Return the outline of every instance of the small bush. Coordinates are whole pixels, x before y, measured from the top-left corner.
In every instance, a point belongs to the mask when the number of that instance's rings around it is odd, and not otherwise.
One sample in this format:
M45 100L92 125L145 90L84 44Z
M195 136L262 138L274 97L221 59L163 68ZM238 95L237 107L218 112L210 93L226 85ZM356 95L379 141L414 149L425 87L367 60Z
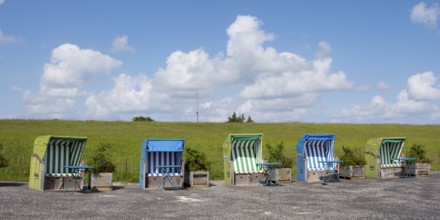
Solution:
M342 146L343 152L343 154L340 159L343 161L342 164L343 165L359 165L361 166L366 165L365 154L361 147L360 149L359 147L353 149L350 147L348 147Z
M292 168L293 164L293 159L288 157L284 154L284 143L282 142L273 147L271 144L266 144L266 149L267 149L269 153L269 157L268 161L271 162L280 162L282 168Z
M212 162L208 161L206 156L204 153L194 149L190 149L189 147L185 149L184 159L185 163L185 168L190 170L191 171L199 171L203 170L208 171L211 163Z
M116 166L114 165L112 161L113 161L109 151L111 150L111 145L108 143L100 143L99 145L92 154L91 163L90 165L94 166L95 168L93 169L94 173L100 173L113 172L116 170Z
M426 158L426 153L425 146L420 144L413 144L410 149L408 155L408 157L414 158L418 158L419 159L414 162L418 163L431 163L431 161L427 156Z

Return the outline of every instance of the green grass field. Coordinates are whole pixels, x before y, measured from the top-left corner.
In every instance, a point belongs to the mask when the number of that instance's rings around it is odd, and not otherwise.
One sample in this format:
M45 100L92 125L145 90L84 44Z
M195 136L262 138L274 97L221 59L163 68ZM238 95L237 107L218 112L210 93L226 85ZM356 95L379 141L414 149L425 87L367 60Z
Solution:
M47 135L84 136L89 138L83 154L83 160L88 161L94 148L101 143L110 143L112 147L112 152L117 168L114 181L137 182L139 174L139 163L141 143L146 138L185 138L185 146L200 150L206 154L211 162L210 175L211 179L223 179L223 162L222 149L223 143L230 133L264 133L263 144L276 144L284 141L285 153L292 158L296 158L295 146L298 139L304 134L308 133L313 134L331 133L336 134L335 151L338 155L342 150L342 146L364 147L369 138L378 137L407 137L403 153L413 144L425 144L429 157L432 161L431 170L440 170L440 125L407 125L385 124L326 124L292 123L197 123L175 122L171 123L161 122L132 122L72 121L50 120L0 120L0 142L3 146L2 154L9 160L9 167L0 169L0 180L14 180L27 181L28 177L30 157L32 153L33 142L37 136ZM293 168L296 175L296 161Z

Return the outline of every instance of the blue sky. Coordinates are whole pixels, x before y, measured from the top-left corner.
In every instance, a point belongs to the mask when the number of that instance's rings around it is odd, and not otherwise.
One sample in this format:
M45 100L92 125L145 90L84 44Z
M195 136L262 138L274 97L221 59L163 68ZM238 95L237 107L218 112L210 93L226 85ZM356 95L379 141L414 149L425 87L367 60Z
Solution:
M295 1L193 1L42 1L0 0L0 118L98 120L131 120L133 116L148 116L159 121L196 121L197 99L200 122L223 122L234 112L250 116L257 122L267 122L384 123L440 124L440 3L436 1Z

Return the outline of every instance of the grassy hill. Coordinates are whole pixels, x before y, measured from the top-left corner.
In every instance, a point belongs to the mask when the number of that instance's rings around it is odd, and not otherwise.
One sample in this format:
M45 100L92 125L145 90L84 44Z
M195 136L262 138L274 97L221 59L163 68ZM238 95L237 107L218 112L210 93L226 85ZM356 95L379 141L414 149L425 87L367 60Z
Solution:
M433 170L440 170L440 125L407 125L385 124L321 124L299 123L199 123L177 122L170 123L164 122L126 122L116 121L112 122L94 121L29 120L0 120L0 142L3 146L2 154L9 160L10 167L6 168L0 168L0 180L18 180L27 181L28 177L30 157L32 153L33 142L37 136L48 135L83 136L89 137L84 151L83 158L86 162L90 160L91 152L101 143L109 143L112 147L112 152L117 168L115 175L115 181L138 182L140 150L142 140L149 138L185 138L185 146L200 150L205 153L212 162L210 173L211 179L223 179L223 163L222 148L223 144L229 133L264 133L263 144L269 143L274 145L283 141L286 153L291 159L296 157L295 147L297 140L305 133L332 133L336 135L335 148L336 155L342 151L342 146L357 146L364 147L369 138L378 137L406 137L404 152L413 144L424 144L428 152L428 156L433 162L431 166ZM296 175L296 162L293 168Z

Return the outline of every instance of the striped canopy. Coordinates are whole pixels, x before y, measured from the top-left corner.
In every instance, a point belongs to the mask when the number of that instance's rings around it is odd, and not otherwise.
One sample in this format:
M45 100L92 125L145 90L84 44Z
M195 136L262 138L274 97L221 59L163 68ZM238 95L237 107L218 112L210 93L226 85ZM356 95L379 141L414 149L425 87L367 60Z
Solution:
M261 167L256 165L257 161L261 163L261 159L257 160L257 152L259 147L259 142L254 140L237 140L233 141L231 149L231 158L234 163L234 168L236 173L253 173L262 171Z
M401 162L395 159L400 158L401 150L402 152L403 142L405 140L399 139L401 140L395 139L397 140L388 139L384 139L382 142L381 146L379 152L380 150L381 167L399 167Z
M325 164L319 161L327 161L335 159L333 154L334 148L334 143L335 135L331 134L307 134L298 140L296 147L298 158L298 171L302 169L313 170L325 170ZM307 162L304 166L305 160ZM335 169L335 166L331 167Z
M71 176L71 170L63 167L70 165L80 165L80 159L85 143L83 140L77 139L52 138L49 142L45 158L46 162L46 176Z
M233 166L233 173L243 174L256 173L263 172L262 168L256 165L256 163L262 162L262 134L231 134L225 142L224 149L225 157L230 158L228 161L225 161L225 168L229 167L229 163L232 162Z
M323 165L326 165L319 161L328 161L333 160L332 144L332 140L309 140L305 142L305 154L308 160L308 166L309 170L324 170L325 166Z

